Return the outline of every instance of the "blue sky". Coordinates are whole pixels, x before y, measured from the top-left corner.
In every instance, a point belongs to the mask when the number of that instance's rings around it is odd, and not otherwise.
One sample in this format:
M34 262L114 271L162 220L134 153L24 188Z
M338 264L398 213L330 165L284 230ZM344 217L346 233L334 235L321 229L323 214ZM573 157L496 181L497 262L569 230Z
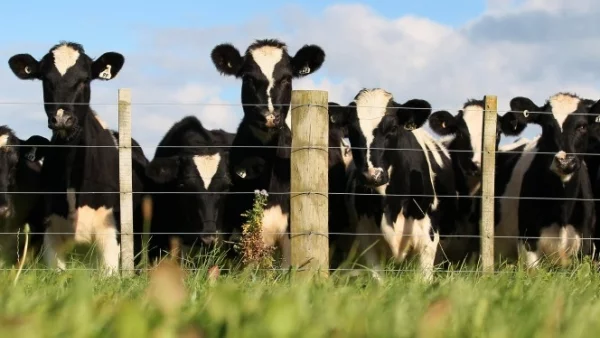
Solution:
M575 59L565 53L549 59L538 51L556 51L556 38L524 45L519 39L527 30L538 32L550 27L564 30L566 37L573 21L561 23L550 11L557 6L575 7L590 2L583 0L552 0L552 4L541 6L539 0L467 0L451 1L429 0L385 0L356 2L315 0L287 2L269 0L251 1L122 1L106 0L90 6L80 1L67 0L51 2L36 0L24 5L16 1L4 1L0 7L0 21L10 34L0 34L0 57L6 60L13 54L27 52L38 58L61 39L81 42L90 56L94 58L107 51L119 51L126 56L126 64L120 75L110 82L93 84L92 104L116 130L116 109L104 108L101 103L115 103L117 87L132 87L134 101L239 103L239 82L218 75L207 56L216 43L232 42L242 51L255 38L280 37L287 39L291 55L303 43L319 43L329 55L322 70L299 83L300 89L316 88L329 90L331 98L347 104L359 88L381 86L391 91L402 101L414 97L427 98L434 107L455 111L467 98L495 94L499 95L500 108L506 108L510 96L528 95L539 102L554 90L572 89L592 97L597 93L597 78L587 70L600 61L600 53L589 47ZM146 156L152 158L153 148L172 123L186 114L197 114L208 127L234 130L241 113L233 107L227 108L134 107L133 135L149 151ZM36 133L48 135L41 104L15 108L5 104L0 106L4 120L23 137ZM34 82L19 81L11 74L6 63L0 70L0 101L41 101L41 84ZM591 8L576 18L580 28L595 32L596 11ZM492 27L486 19L491 6L500 8ZM502 44L490 40L491 36L503 38ZM580 43L593 46L588 37ZM530 131L523 136L532 137L536 132ZM516 30L514 22L522 23Z

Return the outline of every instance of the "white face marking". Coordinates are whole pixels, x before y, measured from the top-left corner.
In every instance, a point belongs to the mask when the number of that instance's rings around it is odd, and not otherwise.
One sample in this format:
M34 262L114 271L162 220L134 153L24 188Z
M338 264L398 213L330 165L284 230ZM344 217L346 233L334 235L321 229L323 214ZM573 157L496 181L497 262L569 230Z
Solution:
M75 65L80 55L78 51L69 46L65 45L61 45L52 51L54 58L54 63L56 68L63 77L68 70L68 69Z
M565 94L560 93L553 96L549 100L553 115L558 123L561 131L563 127L563 123L570 114L576 111L581 100L580 98Z
M6 146L8 142L9 136L8 134L2 134L4 135L0 135L0 147L4 147Z
M213 155L199 156L194 156L193 160L199 174L203 181L205 189L207 190L211 182L217 171L221 158L219 153Z
M254 60L268 81L268 85L266 90L268 105L269 112L273 113L274 109L270 92L274 84L274 80L273 76L275 67L281 60L283 56L283 49L271 46L265 46L254 49L250 52Z
M383 89L377 88L378 89L367 90L361 93L354 101L356 104L357 113L361 130L366 139L366 158L368 169L372 170L374 167L371 160L371 155L370 146L374 138L373 132L383 117L385 115L388 103L393 99L393 95Z
M58 117L62 117L64 113L64 111L61 107L61 109L58 109L56 115Z
M473 155L472 160L480 169L482 153L481 155L482 145L483 124L484 110L481 106L475 105L469 105L463 109L463 118L466 124L469 131L471 142L471 146L473 150Z

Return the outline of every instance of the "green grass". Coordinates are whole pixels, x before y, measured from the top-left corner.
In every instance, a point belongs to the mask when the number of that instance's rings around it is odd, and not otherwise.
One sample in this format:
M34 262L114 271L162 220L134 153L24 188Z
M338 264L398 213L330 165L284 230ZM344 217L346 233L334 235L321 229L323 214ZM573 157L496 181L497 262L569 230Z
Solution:
M484 277L468 272L439 272L432 284L423 283L415 273L396 273L385 275L383 285L377 285L367 276L351 277L346 273L334 273L327 282L308 284L296 282L287 274L266 275L262 273L242 272L221 275L215 283L209 283L206 268L187 272L185 279L185 300L181 308L170 314L161 312L157 303L146 296L150 277L146 274L130 278L103 278L98 273L81 269L58 273L36 270L23 271L16 286L13 287L14 271L4 271L0 277L0 337L302 337L571 337L597 337L600 332L600 277L587 263L576 269L560 272L541 271L532 276L522 272L503 271L490 277ZM176 298L174 287L163 285L160 292L170 301Z

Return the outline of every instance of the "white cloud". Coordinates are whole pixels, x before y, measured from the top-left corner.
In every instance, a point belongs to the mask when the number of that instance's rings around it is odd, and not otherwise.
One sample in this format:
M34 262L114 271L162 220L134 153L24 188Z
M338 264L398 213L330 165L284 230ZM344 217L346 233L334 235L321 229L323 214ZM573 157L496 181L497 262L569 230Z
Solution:
M185 115L193 114L199 117L207 127L234 131L242 117L239 102L239 80L219 75L210 61L210 50L219 43L231 42L242 52L256 38L279 38L288 43L290 53L294 54L303 44L318 44L328 53L323 68L316 74L294 82L294 89L320 89L329 91L329 100L346 105L362 87L383 87L392 92L400 103L412 98L426 98L435 108L456 111L467 98L480 98L487 94L498 95L500 111L508 110L508 100L517 95L529 96L539 103L554 92L568 90L593 99L600 98L597 80L600 76L600 27L595 20L600 10L589 0L487 0L488 11L456 28L423 17L405 16L393 19L382 17L365 5L332 5L321 13L309 13L296 6L285 6L280 16L269 20L262 18L232 26L219 26L206 29L147 29L140 35L141 49L135 53L126 53L127 60L121 74L111 82L93 83L93 105L113 129L117 129L116 99L118 87L132 87L133 105L133 136L144 146L149 159L153 156L153 148L172 124ZM16 80L6 65L0 72L0 101L41 101L41 84ZM32 132L48 134L42 105L13 107L19 119L5 114L12 109L2 104L3 119L16 126L22 136ZM6 60L16 49L3 47L0 52ZM49 46L36 47L31 54L46 52ZM32 51L33 46L20 46L16 52ZM527 136L540 130L529 126ZM97 57L104 50L89 52ZM156 106L135 103L163 103Z

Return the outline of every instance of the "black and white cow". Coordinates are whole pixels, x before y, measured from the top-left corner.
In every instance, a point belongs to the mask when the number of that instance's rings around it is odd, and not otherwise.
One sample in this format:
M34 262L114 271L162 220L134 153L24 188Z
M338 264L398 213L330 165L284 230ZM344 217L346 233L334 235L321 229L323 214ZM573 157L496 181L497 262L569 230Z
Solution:
M328 102L329 126L328 172L329 210L329 229L330 257L330 267L334 269L338 267L342 264L351 248L352 242L351 231L351 211L349 207L354 207L350 202L348 191L352 158L350 145L346 141L348 136L346 119L347 115L347 107L340 106L337 102Z
M221 130L207 130L195 116L186 116L171 127L158 145L154 158L146 168L148 178L152 181L148 188L159 193L152 195L153 203L153 216L151 226L152 237L150 241L149 256L151 261L160 257L160 250L169 251L169 238L177 235L161 235L157 233L187 233L180 236L184 247L201 246L213 247L222 228L225 194L229 190L230 184L227 165L228 154L234 135ZM160 192L177 192L177 194L165 194Z
M44 227L41 215L42 195L35 193L41 191L40 176L44 158L44 153L47 149L42 147L50 143L47 139L36 134L25 140L18 138L12 129L5 125L0 127L0 222L1 232L6 233L1 235L0 246L1 254L7 264L16 264L18 259L23 256L23 251L24 238L18 238L17 233L23 234L25 224L29 224L32 233L30 237L30 245L31 253L36 254L40 251L42 244Z
M435 257L440 235L453 231L457 212L457 202L452 165L448 151L422 128L431 113L431 105L426 101L414 98L402 104L395 102L392 94L380 88L361 90L350 105L354 107L349 119L348 131L354 162L356 166L356 193L372 195L355 195L355 205L358 219L357 230L361 252L365 252L366 264L372 267L380 267L380 256L400 262L411 256L417 256L425 278L429 280L432 276ZM374 234L380 232L387 245L376 245L377 237L360 233ZM365 251L372 245L374 250ZM441 195L451 196L442 199Z
M16 54L9 59L9 65L14 74L21 80L41 80L43 86L44 106L48 119L48 126L52 131L51 146L47 150L41 174L46 192L43 215L47 223L44 237L45 259L49 266L66 269L65 254L72 243L95 243L99 245L103 266L108 274L113 274L119 267L120 246L118 233L120 228L119 216L120 210L119 194L118 151L114 132L107 129L90 107L91 81L98 79L111 80L120 72L125 60L124 56L115 52L107 52L94 60L87 55L81 45L73 42L62 42L52 47L39 61L29 54ZM138 232L142 229L141 205L144 177L141 171L133 171L134 232ZM133 168L144 168L147 162L141 148L132 149ZM140 238L137 234L134 238L137 253L141 247Z
M292 79L306 76L315 72L321 67L325 59L325 52L317 45L306 45L299 49L294 56L289 56L286 44L277 40L265 39L258 40L249 46L243 56L233 45L227 43L216 46L211 53L211 59L219 72L242 80L241 94L244 116L237 130L229 160L229 174L232 179L232 194L228 195L225 215L226 219L225 224L230 232L239 231L245 221L241 215L252 207L254 190L266 190L269 194L262 222L263 238L265 245L270 246L278 245L283 251L283 267L288 267L290 263L289 235L287 235L289 220L290 162L291 132L285 121L289 111L292 91Z
M600 115L600 102L591 104L571 93L560 92L550 97L541 107L525 97L515 97L510 101L511 114L525 114L529 122L539 125L542 129L541 135L528 145L519 159L514 170L519 175L512 179L507 190L513 195L524 199L507 199L507 214L502 216L504 222L517 225L519 236L528 237L519 239L519 256L523 256L528 267L536 267L542 257L550 258L551 263L567 264L574 255L591 255L593 246L590 237L594 232L595 210L591 183L583 154L588 150L588 129Z
M479 238L467 237L479 235L479 225L481 214L481 164L483 145L483 134L485 105L483 100L469 99L455 117L445 110L434 112L429 118L429 123L432 131L439 135L443 136L442 142L450 153L455 174L456 187L459 195L459 217L465 219L459 224L466 225L467 229L457 229L458 235L469 235L462 238L455 238L451 237L442 241L445 257L451 262L458 262L470 256L475 257L479 252ZM519 135L527 126L527 120L520 115L505 114L497 117L496 140L496 164L495 191L496 195L502 195L510 177L517 158L529 140L521 139L503 146L499 146L502 134L509 136ZM496 222L499 218L500 201L495 199Z

